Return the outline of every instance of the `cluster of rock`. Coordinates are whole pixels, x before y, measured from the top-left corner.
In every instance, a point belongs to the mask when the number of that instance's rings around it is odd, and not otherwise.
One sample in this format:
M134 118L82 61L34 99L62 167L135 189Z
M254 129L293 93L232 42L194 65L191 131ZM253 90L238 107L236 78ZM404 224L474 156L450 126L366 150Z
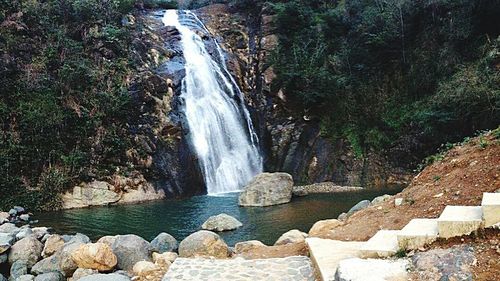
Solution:
M316 183L308 185L300 186L293 186L293 196L305 196L309 194L326 193L335 193L354 192L363 190L363 187L353 186L340 186L332 182L323 182L319 183Z
M15 206L7 212L0 212L0 224L7 223L7 222L14 223L26 224L27 223L34 223L31 219L31 214L27 213L25 209L26 208L24 208L20 206Z
M91 182L78 185L66 193L62 194L63 206L64 209L82 208L93 206L104 206L114 204L135 203L144 201L157 200L165 198L165 193L162 189L157 190L139 173L133 173L128 178L120 175L114 175L110 182L104 181L99 181L95 180Z
M32 228L28 225L19 227L12 223L7 222L0 224L0 265L9 267L9 280L20 281L28 281L33 280L40 281L81 280L85 281L110 280L160 280L177 256L178 241L166 233L162 233L150 242L136 235L105 236L94 243L84 234L66 235L52 234L50 229L43 227L36 227ZM4 276L0 275L0 281L7 280Z

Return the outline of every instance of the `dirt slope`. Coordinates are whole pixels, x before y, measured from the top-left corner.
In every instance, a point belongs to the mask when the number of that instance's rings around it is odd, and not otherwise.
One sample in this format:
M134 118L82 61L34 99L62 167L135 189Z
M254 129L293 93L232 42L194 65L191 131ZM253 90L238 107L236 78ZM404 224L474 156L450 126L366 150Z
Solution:
M483 192L494 192L500 188L500 139L495 138L494 134L490 133L482 137L473 138L468 143L455 147L446 153L444 159L427 167L418 175L412 181L408 188L396 195L392 199L360 211L349 217L345 224L332 230L325 238L345 240L356 240L363 241L368 239L381 229L402 229L412 218L434 218L438 217L446 205L480 205ZM403 198L403 204L395 207L394 198Z

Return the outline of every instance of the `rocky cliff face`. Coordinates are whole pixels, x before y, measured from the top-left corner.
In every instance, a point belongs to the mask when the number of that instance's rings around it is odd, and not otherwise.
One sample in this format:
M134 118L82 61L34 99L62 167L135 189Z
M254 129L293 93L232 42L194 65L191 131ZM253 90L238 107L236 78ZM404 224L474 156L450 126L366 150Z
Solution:
M370 151L361 158L357 157L347 141L341 140L333 141L322 137L319 121L300 112L295 112L287 102L285 93L279 89L271 89L272 80L276 77L270 64L270 55L279 42L274 32L272 10L266 5L243 11L226 4L217 4L207 6L198 10L211 32L219 36L219 40L228 52L229 67L245 92L247 101L251 108L254 122L259 130L262 150L265 156L265 169L269 171L282 171L290 173L298 183L308 183L330 181L343 185L356 185L378 187L394 184L405 184L409 178L409 173L403 168L397 168L382 152Z

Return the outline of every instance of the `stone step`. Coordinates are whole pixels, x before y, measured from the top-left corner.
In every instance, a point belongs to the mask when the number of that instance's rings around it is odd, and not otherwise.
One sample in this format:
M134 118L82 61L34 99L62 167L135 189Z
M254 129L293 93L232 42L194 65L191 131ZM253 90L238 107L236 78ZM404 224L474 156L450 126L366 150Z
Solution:
M394 255L399 250L398 241L397 235L399 234L400 230L380 230L371 238L365 243L361 249L362 257L367 258L388 257Z
M405 249L409 250L413 249L417 249L427 244L434 242L438 237L438 224L437 219L412 219L397 235L398 244L400 249Z
M230 259L186 258L177 258L161 281L246 281L250 280L289 281L315 281L314 269L309 258L302 256L292 256L294 257L264 259L246 260L242 258Z
M483 197L481 205L483 213L484 227L489 227L500 224L500 193L483 193Z
M481 228L483 223L482 218L483 214L482 207L478 206L446 206L444 210L438 219L438 225L439 237L444 238L449 238L457 236L467 235Z
M384 281L388 280L395 281L404 281L408 280L408 270L411 266L410 261L406 259L388 260L390 259L366 259L353 258L342 260L339 264L336 275L336 281Z
M331 281L335 280L335 274L337 270L337 267L340 261L349 258L360 257L360 249L366 242L347 242L327 239L313 238L307 238L306 240L312 261L322 281Z

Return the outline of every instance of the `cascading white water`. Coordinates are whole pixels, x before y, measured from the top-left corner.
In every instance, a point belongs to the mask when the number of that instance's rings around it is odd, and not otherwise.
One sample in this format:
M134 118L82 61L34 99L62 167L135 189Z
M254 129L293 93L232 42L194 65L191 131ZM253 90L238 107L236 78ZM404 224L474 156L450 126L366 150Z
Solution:
M182 97L185 103L185 114L189 128L189 133L191 141L198 157L209 195L240 191L253 177L262 171L262 159L258 147L258 140L250 119L249 113L245 106L242 94L226 67L222 51L219 45L214 41L221 64L219 64L210 56L201 37L191 29L196 29L208 35L208 31L196 15L189 11L167 10L163 18L163 23L167 26L174 26L181 33L181 42L185 63L185 77L182 83Z

